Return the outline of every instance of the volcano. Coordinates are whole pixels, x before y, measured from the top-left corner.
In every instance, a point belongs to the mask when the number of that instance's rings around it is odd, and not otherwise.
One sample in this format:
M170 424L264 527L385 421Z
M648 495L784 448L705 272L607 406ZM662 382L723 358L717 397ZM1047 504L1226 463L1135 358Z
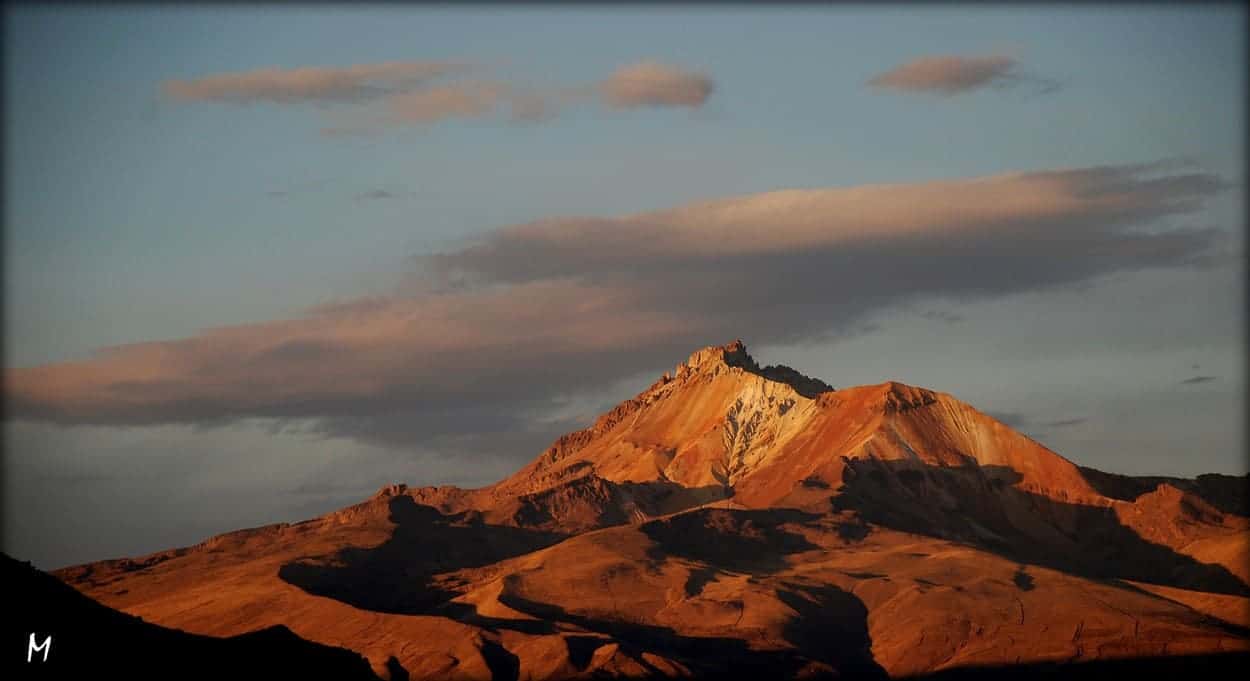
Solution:
M1003 672L1121 673L1135 663L1156 671L1180 660L1196 670L1244 664L1250 647L1250 572L1245 477L1139 478L1083 468L951 395L895 382L839 389L786 367L758 365L741 342L704 348L583 430L565 435L512 476L485 488L387 486L359 504L310 520L231 532L194 546L57 570L54 575L101 604L163 627L222 639L277 627L311 643L364 656L377 677L395 679L561 679L615 677L768 678L883 678Z

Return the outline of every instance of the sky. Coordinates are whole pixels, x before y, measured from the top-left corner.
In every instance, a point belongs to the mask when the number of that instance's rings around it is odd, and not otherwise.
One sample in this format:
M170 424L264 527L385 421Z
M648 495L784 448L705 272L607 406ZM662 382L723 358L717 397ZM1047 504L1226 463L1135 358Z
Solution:
M1238 5L633 7L172 6L4 8L4 552L48 568L187 545L231 529L310 517L357 501L387 483L485 485L523 465L562 433L582 427L700 347L741 338L759 362L785 364L839 387L896 380L953 394L1080 464L1132 475L1244 474L1244 8Z

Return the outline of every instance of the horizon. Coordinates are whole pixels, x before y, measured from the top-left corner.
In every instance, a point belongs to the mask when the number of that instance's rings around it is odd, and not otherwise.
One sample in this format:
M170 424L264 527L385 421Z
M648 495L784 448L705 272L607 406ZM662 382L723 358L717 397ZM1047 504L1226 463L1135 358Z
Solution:
M1245 157L1244 104L1245 7L1205 3L1186 7L857 8L627 7L446 8L106 7L5 7L4 552L46 569L182 546L234 529L310 518L359 501L386 484L482 486L508 477L563 434L581 429L699 349L741 338L760 365L782 365L840 388L894 381L949 394L1082 466L1130 476L1245 475Z

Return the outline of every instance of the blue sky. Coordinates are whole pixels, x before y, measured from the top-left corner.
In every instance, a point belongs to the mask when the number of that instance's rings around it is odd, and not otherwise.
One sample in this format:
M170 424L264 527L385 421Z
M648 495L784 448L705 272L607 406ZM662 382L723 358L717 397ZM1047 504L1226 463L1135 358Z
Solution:
M985 409L1051 422L1085 419L1084 425L1037 436L1070 458L1126 473L1238 472L1243 465L1237 404L1243 395L1240 361L1244 135L1244 14L1238 6L767 8L498 7L182 7L174 6L5 8L5 367L33 367L89 357L102 346L190 337L207 328L297 318L320 303L394 294L421 254L453 251L500 228L557 216L618 216L773 190L939 181L1015 172L1115 166L1183 157L1232 186L1176 219L1185 226L1218 228L1233 262L1203 271L1173 269L1108 273L1082 289L1022 291L975 300L916 301L869 311L841 340L769 337L752 352L842 385L894 378L951 392ZM506 81L553 87L598 82L622 66L652 60L708 74L716 88L701 106L610 110L588 104L565 107L551 120L525 124L489 117L394 128L363 136L327 137L319 132L343 107L172 101L161 83L264 68L325 67L432 60L471 60ZM134 427L29 423L6 423L8 483L75 475L107 458L114 488L99 517L130 517L136 464L154 449L167 453L170 479L194 488L215 475L226 481L244 458L210 453L232 447L276 463L271 485L314 484L337 473L335 460L382 462L361 487L383 481L486 483L537 452L496 449L469 463L425 441L398 448L348 437L299 439L240 422L221 428L185 423ZM1018 87L986 87L949 97L868 88L868 79L916 58L1009 54L1027 81ZM171 515L166 530L125 526L91 554L38 543L33 530L6 528L6 540L51 563L157 548L226 529L190 512ZM624 397L653 374L639 363L584 399L577 419ZM349 492L296 507L272 500L228 521L245 523L334 508ZM218 471L187 482L192 460L199 471L211 457ZM1057 91L1039 94L1028 79L1058 83ZM223 482L203 503L240 491ZM369 200L360 196L382 190L397 198ZM1219 379L1177 386L1196 374ZM1150 431L1166 414L1167 434ZM1176 452L1197 441L1204 453Z
M400 254L433 248L472 232L555 214L611 214L774 188L893 182L1186 156L1226 175L1240 174L1241 28L1230 8L950 9L897 8L876 12L796 8L769 11L732 8L656 10L536 8L307 10L275 8L63 8L14 11L6 41L9 192L8 238L10 311L20 322L8 326L9 365L29 365L81 354L106 344L185 335L203 326L269 318L333 297L381 285L377 271L402 266ZM316 107L292 111L265 106L183 107L159 100L161 81L269 66L333 65L448 57L504 62L520 73L564 83L593 79L644 55L712 71L719 89L707 112L606 117L571 112L552 125L516 126L454 122L369 140L320 140ZM1028 69L1064 82L1062 98L982 92L949 101L911 101L910 95L865 95L861 83L879 70L926 53L983 53L998 49L1017 52ZM416 192L411 201L361 204L350 197L379 187ZM314 189L277 201L265 194L320 182Z

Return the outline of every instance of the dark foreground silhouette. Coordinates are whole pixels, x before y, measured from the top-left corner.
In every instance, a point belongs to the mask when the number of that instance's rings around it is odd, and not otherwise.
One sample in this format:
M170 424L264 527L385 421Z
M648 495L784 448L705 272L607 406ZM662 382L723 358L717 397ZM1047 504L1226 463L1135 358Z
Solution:
M3 623L3 660L0 664L0 678L14 679L128 678L132 679L237 678L320 678L350 680L378 680L365 659L352 651L318 644L302 639L281 625L229 638L201 636L152 624L94 601L54 577L0 553L0 581L4 586ZM45 661L43 650L29 651L31 633L40 646L51 636Z

